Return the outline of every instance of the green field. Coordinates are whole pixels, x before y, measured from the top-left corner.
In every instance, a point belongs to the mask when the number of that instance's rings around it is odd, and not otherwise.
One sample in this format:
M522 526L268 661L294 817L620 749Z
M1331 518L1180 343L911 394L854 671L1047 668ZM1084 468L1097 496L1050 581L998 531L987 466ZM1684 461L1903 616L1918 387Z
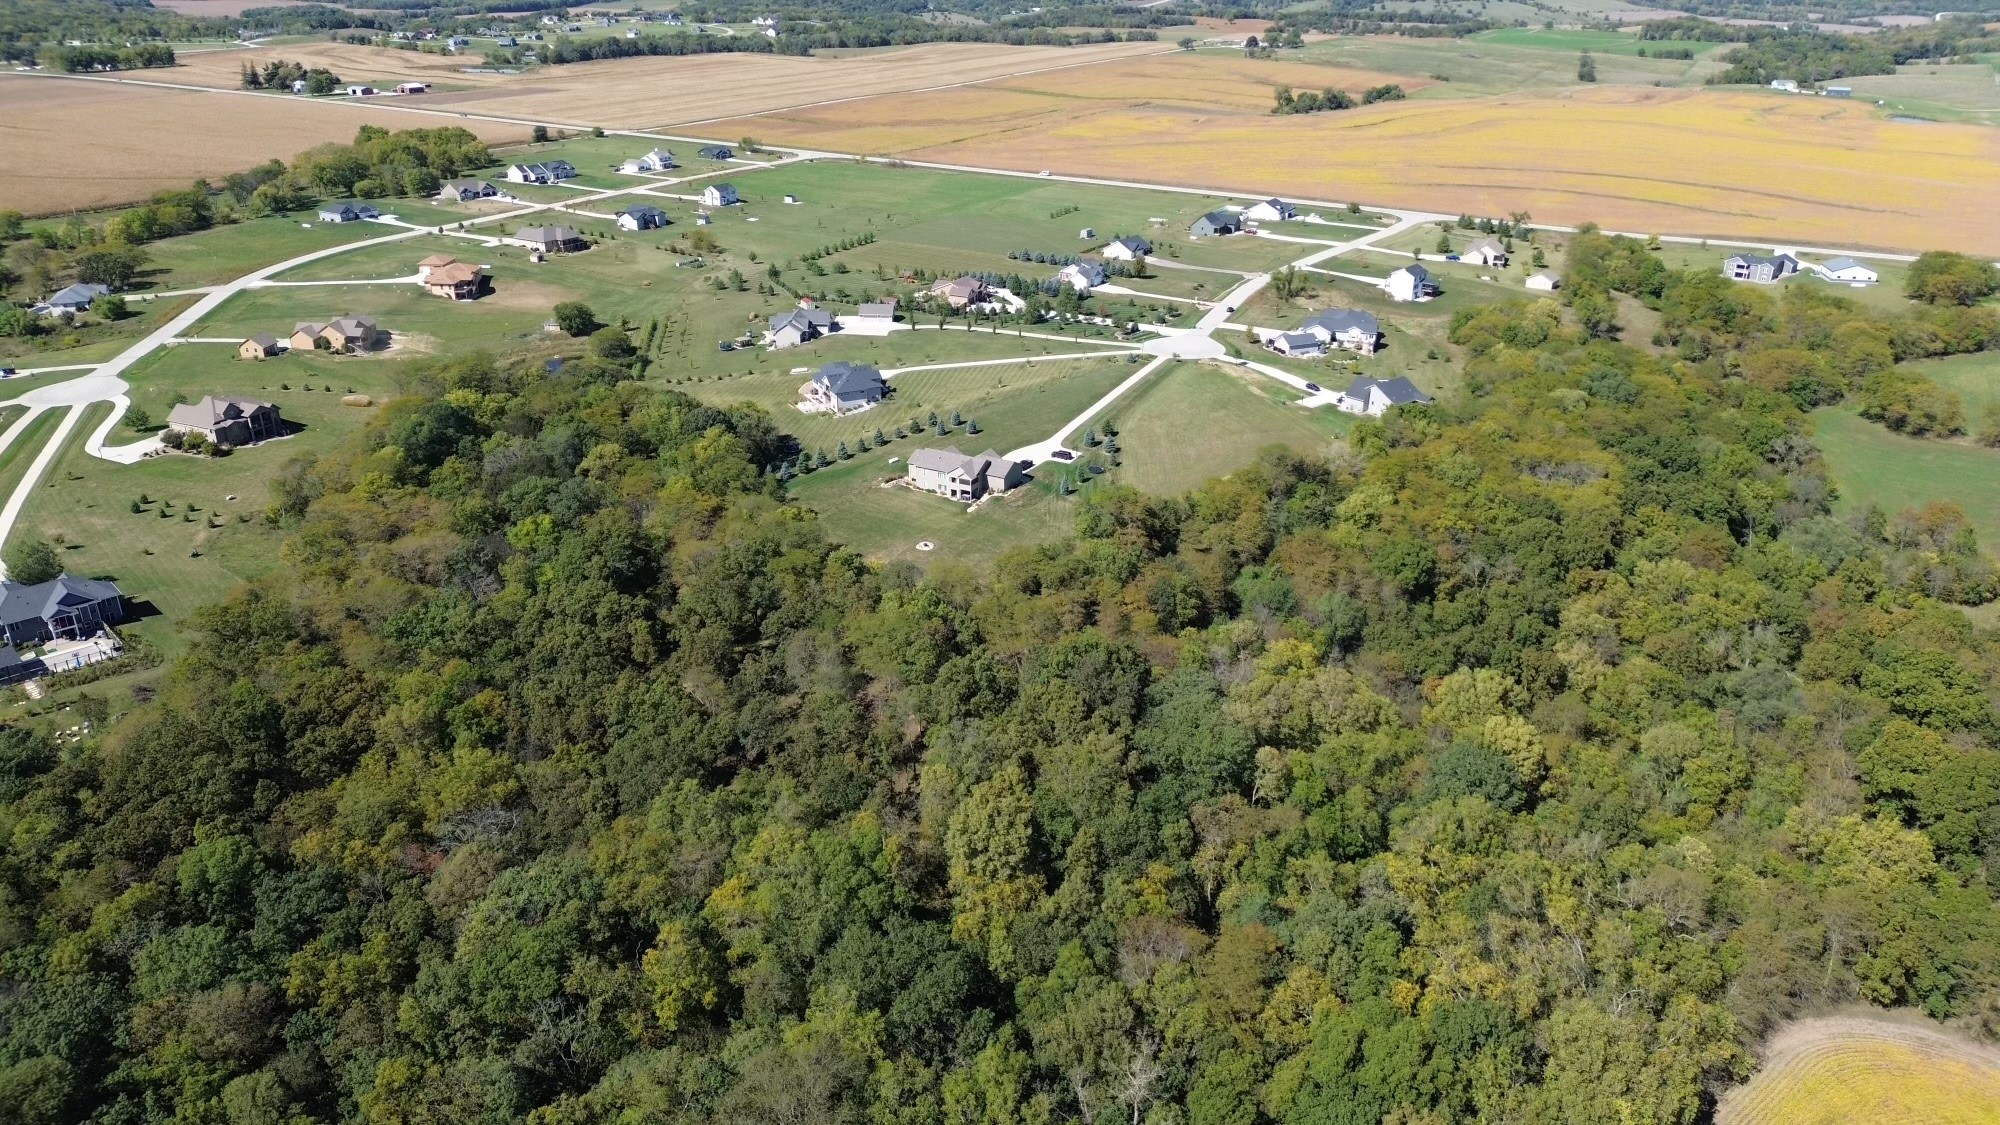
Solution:
M1891 514L1934 501L1948 501L1962 508L1988 550L2000 544L2000 451L1957 442L1905 437L1866 420L1850 409L1835 408L1816 412L1817 440L1840 492L1836 508L1845 514L1873 504Z
M1686 48L1699 58L1725 45L1720 43L1698 42L1651 42L1642 40L1634 33L1570 29L1502 28L1474 35L1471 41L1484 45L1490 44L1570 53L1575 54L1588 50L1594 55L1623 55L1637 57L1639 51Z
M1261 449L1285 445L1303 454L1324 454L1331 440L1351 427L1352 419L1328 407L1308 410L1290 405L1298 396L1290 387L1256 373L1209 364L1177 363L1167 365L1098 416L1093 424L1099 426L1108 418L1114 422L1122 449L1120 465L1107 476L1159 496L1178 495L1210 479L1227 475L1253 462Z
M1968 431L1976 429L1986 408L2000 404L2000 353L1985 352L1903 364L1903 369L1929 377L1941 385L1959 394L1964 407L1964 414Z
M888 466L885 459L871 455L824 469L791 482L791 496L818 512L830 537L880 561L929 565L943 560L984 569L1008 549L1045 542L1073 531L1079 496L1059 496L1046 466L1037 473L1040 478L967 514L966 505L899 486L884 487L884 482L902 476L901 465ZM948 439L970 454L987 447L967 448L976 442ZM930 551L918 551L919 541L933 544Z
M228 281L276 262L310 252L393 233L393 229L376 223L360 222L337 224L316 222L316 210L306 210L289 215L259 218L150 243L143 247L152 259L135 286L135 292L179 289ZM399 201L379 201L383 210L397 210Z
M1576 56L1581 48L1524 45L1483 39L1421 39L1381 36L1342 36L1283 53L1282 58L1438 80L1436 84L1411 93L1417 99L1466 98L1531 89L1576 85ZM1690 61L1646 58L1592 46L1599 85L1694 86L1723 67L1711 55ZM1548 32L1507 29L1489 34L1515 33L1532 36L1566 34L1604 37L1614 42L1628 37L1610 32ZM1691 47L1700 55L1701 44L1669 44Z

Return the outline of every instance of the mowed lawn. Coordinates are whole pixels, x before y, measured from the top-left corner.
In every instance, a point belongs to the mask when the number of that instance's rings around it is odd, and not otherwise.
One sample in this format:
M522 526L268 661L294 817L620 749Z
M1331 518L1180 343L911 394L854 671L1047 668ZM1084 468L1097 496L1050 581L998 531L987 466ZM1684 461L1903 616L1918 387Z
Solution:
M855 449L878 430L891 439L900 425L912 436L861 456L879 462L924 445L955 444L969 454L991 447L1003 451L1049 437L1134 370L1122 354L1100 359L1024 361L972 367L913 371L889 377L890 397L875 408L842 417L799 412L797 388L810 376L801 373L761 374L687 385L679 388L717 406L747 401L766 408L781 430L794 436L806 451L834 453L841 441ZM932 411L948 425L954 410L982 431L971 436L960 426L948 438L925 432Z
M1073 532L1080 495L1060 496L1053 485L1056 475L1047 465L1037 470L1039 478L968 513L967 505L888 482L903 476L903 465L887 465L885 456L869 455L793 480L789 492L798 502L817 511L830 537L877 561L912 563L923 567L944 560L983 571L1008 549L1050 541ZM885 453L898 457L905 443L894 443ZM918 543L930 543L930 550L918 550Z
M1976 431L1988 407L2000 406L2000 353L1987 352L1909 363L1902 369L1927 376L1942 386L1959 394L1963 405L1967 431Z
M221 345L185 345L164 352L129 373L134 404L160 422L176 393L189 400L211 393L239 394L275 402L286 420L300 425L294 435L213 459L172 453L124 466L89 457L82 442L109 410L108 403L91 406L24 509L15 536L65 537L65 564L78 573L113 576L131 599L156 607L165 617L149 617L136 626L169 651L177 647L172 625L200 606L218 600L239 582L273 570L282 533L264 522L271 478L294 455L327 452L368 421L374 409L340 405L349 389L380 401L394 389L393 361L293 355L259 363L234 360L233 351ZM121 425L110 436L113 443L136 441L143 435ZM23 443L21 465L41 442ZM0 484L15 472L0 459ZM143 496L150 499L136 515L129 508ZM47 413L51 430L60 410Z
M1166 366L1094 419L1097 428L1108 418L1114 422L1121 450L1120 465L1109 475L1154 495L1173 496L1252 464L1262 449L1281 445L1309 455L1324 455L1332 439L1351 427L1352 420L1329 407L1310 410L1291 405L1297 394L1289 386L1247 370L1183 362Z
M1873 503L1891 514L1934 501L1947 501L1961 507L1979 534L1983 546L1990 551L2000 550L2000 450L1981 448L1968 443L1905 437L1864 419L1848 408L1816 412L1816 438L1841 493L1836 508L1847 513Z
M260 268L310 252L395 233L397 228L369 222L318 223L316 210L310 209L286 215L257 218L146 244L143 248L151 258L134 287L135 292L174 290L229 281ZM386 211L395 211L397 201L376 201Z

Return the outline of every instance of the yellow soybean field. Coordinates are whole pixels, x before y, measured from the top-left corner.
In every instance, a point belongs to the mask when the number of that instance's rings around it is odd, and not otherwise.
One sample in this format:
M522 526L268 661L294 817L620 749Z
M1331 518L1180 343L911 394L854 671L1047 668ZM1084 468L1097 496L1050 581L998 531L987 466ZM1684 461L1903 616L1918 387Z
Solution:
M1721 1125L2000 1125L2000 1051L1919 1024L1853 1017L1801 1020L1777 1034L1755 1079L1722 1098L1715 1116Z

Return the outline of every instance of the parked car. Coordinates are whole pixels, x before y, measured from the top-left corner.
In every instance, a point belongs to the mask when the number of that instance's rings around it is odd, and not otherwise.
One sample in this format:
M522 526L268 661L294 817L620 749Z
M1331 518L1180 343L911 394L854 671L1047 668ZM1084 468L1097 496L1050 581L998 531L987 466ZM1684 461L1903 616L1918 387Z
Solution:
M1445 254L1445 260L1457 262L1461 260L1459 255L1455 254Z
M1322 391L1322 389L1318 384L1311 382L1306 382L1305 387L1309 392L1318 393Z
M1073 452L1065 449L1058 449L1051 454L1052 458L1058 460L1067 462L1073 460L1075 455Z

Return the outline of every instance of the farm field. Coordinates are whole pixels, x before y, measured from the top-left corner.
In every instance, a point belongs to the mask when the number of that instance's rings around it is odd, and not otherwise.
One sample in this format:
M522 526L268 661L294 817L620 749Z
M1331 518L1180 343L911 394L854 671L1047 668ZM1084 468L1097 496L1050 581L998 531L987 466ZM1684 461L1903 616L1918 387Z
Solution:
M1723 66L1701 52L1702 44L1672 44L1693 47L1698 53L1694 61L1636 57L1636 45L1622 52L1607 49L1637 40L1612 32L1550 31L1509 28L1466 39L1418 39L1390 36L1340 36L1307 43L1303 49L1285 52L1286 57L1323 65L1375 71L1424 80L1425 89L1412 91L1413 98L1459 98L1576 86L1577 46L1554 46L1567 37L1583 36L1606 45L1593 48L1600 86L1696 86ZM1529 17L1538 23L1545 16Z
M728 54L644 57L532 68L515 75L465 73L467 59L411 51L320 42L240 53L246 56L281 58L329 68L346 80L392 85L404 81L446 82L470 89L408 98L410 106L630 129L657 128L771 112L825 100L897 93L949 84L982 81L1024 72L1173 50L1169 44L1139 42L1060 47L1019 47L989 44L929 44L842 58L805 58L764 54ZM170 72L172 80L232 88L238 84L242 57L196 56ZM730 125L724 135L742 135Z
M1613 32L1571 29L1503 28L1477 34L1469 41L1484 45L1500 45L1566 52L1573 55L1586 50L1596 55L1637 55L1638 51L1665 48L1687 48L1698 58L1726 45L1707 42L1650 42L1640 39L1636 33Z
M1823 1018L1802 1020L1780 1031L1768 1045L1766 1061L1753 1079L1722 1096L1715 1115L1717 1125L1831 1125L1864 1121L1876 1125L1993 1125L2000 1122L2000 1051L1933 1027L1878 1018Z
M196 177L219 177L274 158L285 159L320 143L350 140L362 124L406 129L427 119L365 106L231 95L218 103L218 95L110 82L0 74L0 99L10 110L0 125L0 145L10 156L0 174L0 196L10 207L34 215L60 214L128 203L164 188L183 188ZM527 139L526 126L468 120L458 123L493 143ZM242 63L236 52L219 52L233 69Z
M1922 64L1899 67L1897 74L1863 76L1844 81L1854 89L1855 97L1882 100L1882 111L1947 121L2000 124L2000 81L1996 81L1996 67L1992 62L1953 64Z
M1817 442L1840 492L1837 507L1842 513L1857 511L1872 503L1890 514L1934 501L1951 502L1963 509L1984 544L2000 543L2000 451L1960 442L1913 438L1896 434L1844 407L1815 412Z
M1597 221L1610 228L1911 249L1945 245L2000 255L2000 214L1984 198L2000 169L2000 132L1959 124L1910 125L1887 121L1862 104L1740 91L1600 87L1460 100L1408 100L1335 113L1285 117L1137 104L1093 112L1061 97L1013 89L989 99L983 86L900 96L894 103L860 100L762 117L736 127L770 141L954 163L1180 183L1223 191L1270 193L1495 214L1526 210L1545 223ZM1792 170L1782 190L1773 190L1754 170L1776 162Z

